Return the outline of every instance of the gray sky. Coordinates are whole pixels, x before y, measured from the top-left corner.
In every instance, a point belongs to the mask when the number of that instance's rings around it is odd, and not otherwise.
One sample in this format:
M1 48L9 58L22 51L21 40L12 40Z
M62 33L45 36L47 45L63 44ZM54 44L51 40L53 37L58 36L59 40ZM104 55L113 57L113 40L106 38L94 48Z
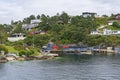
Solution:
M110 15L112 13L120 13L120 7L119 9L120 1L118 0L0 0L0 24L9 23L12 21L10 20L23 20L23 18L30 16L32 14L36 15L39 14L53 15L55 15L57 13L61 13L63 11L67 12L70 15L81 15L83 11L84 12L95 12L99 14L97 15L101 15L105 14Z

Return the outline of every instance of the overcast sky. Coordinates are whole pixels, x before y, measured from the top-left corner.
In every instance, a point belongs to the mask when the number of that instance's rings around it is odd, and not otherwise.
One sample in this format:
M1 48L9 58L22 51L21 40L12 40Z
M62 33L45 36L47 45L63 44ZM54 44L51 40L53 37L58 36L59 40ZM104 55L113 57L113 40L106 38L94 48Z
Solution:
M61 13L63 11L67 12L70 15L81 15L83 11L84 12L95 12L99 14L97 15L101 15L105 14L110 15L112 13L120 13L120 1L118 0L0 0L0 24L10 23L12 19L13 20L23 20L23 18L30 16L32 14L36 15L38 14L42 15L41 14L51 15L49 16L54 15L57 13Z

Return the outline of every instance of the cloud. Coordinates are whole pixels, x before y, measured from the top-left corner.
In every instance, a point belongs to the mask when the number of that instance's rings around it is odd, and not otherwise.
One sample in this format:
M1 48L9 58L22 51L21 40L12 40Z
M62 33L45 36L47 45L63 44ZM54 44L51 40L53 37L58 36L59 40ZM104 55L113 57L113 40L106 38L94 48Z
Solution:
M87 11L91 12L95 12L99 14L104 14L119 13L120 9L119 10L120 1L116 0L112 1L114 0L0 0L0 15L1 15L0 19L0 23L10 23L12 19L13 20L21 20L26 17L32 14L36 14L35 15L39 14L54 15L58 12L61 13L63 11L64 11L71 15L81 15L81 13Z

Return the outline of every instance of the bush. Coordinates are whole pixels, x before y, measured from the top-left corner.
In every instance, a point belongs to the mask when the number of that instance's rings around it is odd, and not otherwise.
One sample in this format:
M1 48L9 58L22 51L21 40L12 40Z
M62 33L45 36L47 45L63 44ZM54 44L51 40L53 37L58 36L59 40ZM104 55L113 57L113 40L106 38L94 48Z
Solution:
M31 55L35 54L35 51L33 50L29 50L28 52L27 50L27 55Z
M5 46L1 45L0 46L0 52L3 51L5 52L6 55L8 52L8 50Z
M21 50L19 53L19 57L20 56L26 55L26 51L25 50Z
M120 24L117 22L113 22L113 25L111 26L118 28L120 28Z
M34 50L22 50L19 52L19 56L24 56L22 55L29 56L30 56L36 53L35 52Z

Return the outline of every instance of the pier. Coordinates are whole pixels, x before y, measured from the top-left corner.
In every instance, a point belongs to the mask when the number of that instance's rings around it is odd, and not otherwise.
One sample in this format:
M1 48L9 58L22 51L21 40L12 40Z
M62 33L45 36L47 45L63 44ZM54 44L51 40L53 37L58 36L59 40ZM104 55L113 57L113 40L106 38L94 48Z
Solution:
M93 55L112 55L116 54L115 50L114 50L110 47L106 48L108 49L101 49L91 50Z
M116 52L114 48L112 47L103 47L105 48L98 46L91 47L85 46L67 46L69 45L65 46L67 45L62 46L62 48L59 48L59 47L55 45L55 47L53 44L49 44L48 48L47 45L43 50L43 54L44 52L48 54L50 53L51 54L56 54L61 55L66 54L70 55L68 54L82 55L112 55L116 54Z
M71 54L82 55L86 54L87 55L92 55L92 54L91 50L84 51L76 50L51 50L50 53L55 54L60 54L58 55L67 54Z
M84 51L76 50L51 50L50 53L55 54L61 55L64 54L70 54L83 55L112 55L116 54L115 51L115 50L101 49L97 50L88 50Z

